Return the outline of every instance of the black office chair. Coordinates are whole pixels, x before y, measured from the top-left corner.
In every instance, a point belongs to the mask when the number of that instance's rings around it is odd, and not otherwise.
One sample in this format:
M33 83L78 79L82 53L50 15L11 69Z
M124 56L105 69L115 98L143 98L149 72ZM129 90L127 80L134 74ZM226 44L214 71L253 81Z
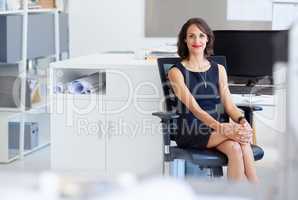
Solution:
M191 148L180 148L176 146L171 146L171 141L175 141L176 123L176 119L179 118L179 114L177 113L175 108L177 104L177 100L174 94L171 89L170 84L167 78L167 73L170 67L180 61L180 59L173 57L171 58L158 58L158 64L160 76L165 97L166 112L157 112L153 113L154 116L158 116L161 120L163 128L164 152L164 164L175 160L179 159L191 162L193 164L197 165L200 169L209 168L211 173L210 173L212 177L218 177L223 176L223 166L227 165L228 161L227 156L215 149L210 149L202 150ZM250 124L252 123L252 112L255 111L262 110L262 107L250 106L238 106L245 112L245 116ZM255 160L259 160L263 158L264 152L261 148L255 145L251 145L252 147L254 158ZM224 113L223 106L218 106L218 113L220 113L220 122L226 122L229 120L228 115ZM226 66L225 56L211 56L210 59L224 66Z

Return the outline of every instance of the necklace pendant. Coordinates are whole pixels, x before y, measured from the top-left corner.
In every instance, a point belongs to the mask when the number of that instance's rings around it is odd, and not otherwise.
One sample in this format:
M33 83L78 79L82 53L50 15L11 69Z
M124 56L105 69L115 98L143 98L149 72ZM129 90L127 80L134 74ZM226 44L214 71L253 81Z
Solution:
M205 80L204 83L206 89L207 87L206 81Z

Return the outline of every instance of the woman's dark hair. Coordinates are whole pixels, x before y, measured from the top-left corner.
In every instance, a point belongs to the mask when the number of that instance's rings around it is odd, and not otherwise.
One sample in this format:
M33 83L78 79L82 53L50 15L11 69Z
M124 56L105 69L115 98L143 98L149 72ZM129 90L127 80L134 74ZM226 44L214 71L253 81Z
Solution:
M207 57L211 56L213 53L214 35L211 29L205 21L201 18L191 18L183 25L180 31L178 36L178 40L177 44L178 50L177 52L181 59L184 59L188 58L189 55L189 51L186 42L185 43L188 28L192 25L195 24L200 30L206 34L208 38L208 43L207 41L206 47L204 51L204 55Z

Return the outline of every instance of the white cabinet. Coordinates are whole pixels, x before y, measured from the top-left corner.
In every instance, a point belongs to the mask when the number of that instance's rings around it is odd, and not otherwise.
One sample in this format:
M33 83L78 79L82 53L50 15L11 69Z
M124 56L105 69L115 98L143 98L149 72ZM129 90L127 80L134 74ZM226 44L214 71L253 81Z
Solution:
M111 100L115 99L122 100L133 101L136 99L144 98L147 99L155 99L159 98L162 93L161 88L157 87L156 83L160 83L159 74L157 69L151 69L155 66L153 64L151 68L141 68L143 67L127 68L121 67L117 69L107 69L106 74L106 94L104 97L105 100Z
M263 146L269 146L273 147L277 145L279 145L280 140L278 139L285 130L285 121L281 112L277 112L277 107L275 106L262 106L263 110L259 112L255 112L254 115L254 121L256 130L257 140L258 145Z
M161 110L161 84L157 67L157 63L153 63L143 60L135 60L132 54L99 54L97 55L87 56L68 60L51 64L51 82L50 87L53 89L57 83L67 84L79 77L97 72L101 74L99 82L102 86L99 92L88 94L69 94L69 91L58 94L52 90L51 110L51 154L52 168L60 170L91 170L103 174L114 175L125 172L129 172L141 175L143 174L162 173L162 134L160 124L160 120L152 115L152 113Z

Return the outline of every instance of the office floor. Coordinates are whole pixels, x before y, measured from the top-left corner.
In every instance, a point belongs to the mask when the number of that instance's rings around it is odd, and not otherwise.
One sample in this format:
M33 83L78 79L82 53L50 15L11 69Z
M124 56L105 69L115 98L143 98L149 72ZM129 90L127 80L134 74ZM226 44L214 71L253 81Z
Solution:
M0 164L0 170L1 172L5 171L24 172L32 172L36 173L41 172L45 170L50 170L51 166L50 161L50 146L48 146L38 151L27 156L22 160L17 160L8 164ZM278 150L273 148L269 146L267 148L266 146L262 148L264 148L265 154L264 158L256 163L257 171L260 177L266 177L267 180L269 178L278 171L278 167L277 163L278 159ZM225 170L224 169L226 175L226 168Z
M10 163L6 164L0 164L0 171L8 170L12 171L23 172L21 171L28 172L40 172L45 170L49 170L51 166L50 163L50 146L47 146L40 150L28 155L23 158L23 160L16 160Z
M281 151L279 148L280 140L278 139L280 135L274 134L269 132L267 133L257 134L257 139L258 145L262 147L265 153L264 158L256 163L257 171L259 175L264 177L269 176L280 168L280 162L279 155ZM0 170L1 172L6 170L20 172L40 172L46 170L50 170L51 168L50 156L51 146L48 146L44 148L31 154L26 156L23 160L17 160L12 162L8 164L0 164Z

